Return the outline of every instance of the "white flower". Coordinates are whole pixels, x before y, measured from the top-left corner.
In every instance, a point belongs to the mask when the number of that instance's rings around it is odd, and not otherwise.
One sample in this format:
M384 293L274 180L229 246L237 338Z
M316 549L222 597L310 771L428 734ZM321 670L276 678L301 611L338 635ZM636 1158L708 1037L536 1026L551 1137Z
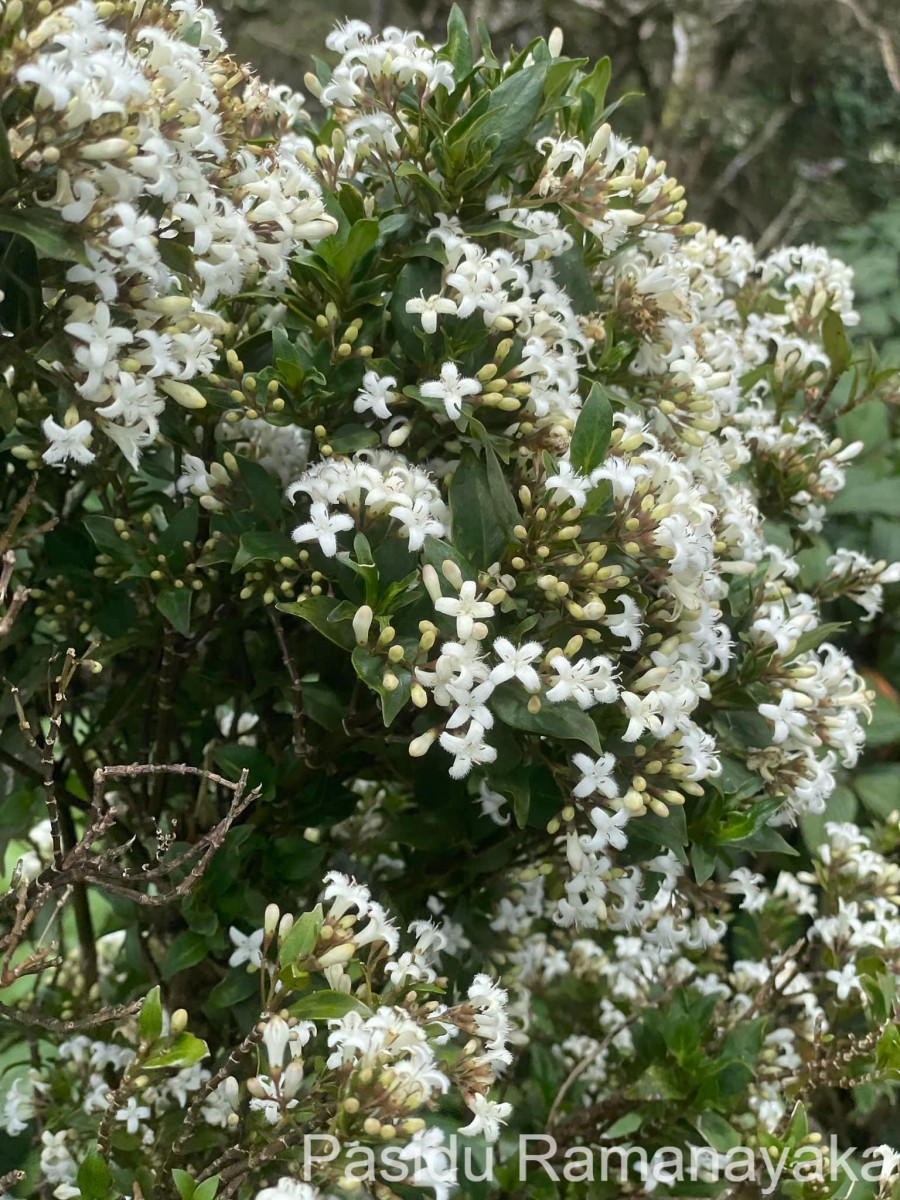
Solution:
M314 501L310 508L310 521L295 528L292 535L294 542L312 541L317 540L325 556L330 558L335 557L337 550L336 534L353 529L355 524L352 517L345 513L330 512L326 504Z
M554 501L558 504L563 500L570 500L577 508L583 508L587 501L587 493L590 487L590 481L582 475L567 461L561 461L558 465L558 473L548 478L546 482L547 489L554 489Z
M596 656L590 660L585 658L572 662L562 655L555 655L549 663L555 672L553 685L546 693L547 699L553 703L574 699L581 709L587 709L598 703L609 703L617 697L618 690L612 676L612 663L604 656Z
M882 1158L882 1164L879 1179L882 1183L892 1181L900 1174L900 1152L888 1145L884 1144L875 1148L870 1152L873 1157L877 1156ZM869 1157L869 1153L865 1153L864 1157Z
M538 642L528 642L518 647L514 646L508 639L501 637L493 641L493 650L501 661L491 671L490 679L495 686L515 677L529 692L538 693L541 685L537 671L531 664L543 653L543 647Z
M422 292L419 297L408 300L406 304L406 312L410 314L420 314L422 327L427 334L432 335L436 333L438 314L455 315L458 307L454 301L446 297L436 294L426 298Z
M88 448L92 437L92 427L89 421L81 420L69 427L59 425L53 418L47 416L42 425L43 432L50 442L50 446L43 452L42 459L50 465L60 465L70 459L82 465L86 465L93 461L96 455Z
M858 992L860 996L864 994L861 980L853 963L849 963L840 970L827 970L825 978L836 985L836 994L838 1001L846 1001L852 992Z
M304 1182L293 1180L287 1177L281 1177L275 1186L268 1187L257 1193L256 1200L320 1200L321 1193L313 1186Z
M364 376L362 387L354 402L354 412L363 413L370 411L379 419L387 420L392 416L387 402L394 398L397 381L393 376L379 377L376 371L367 371Z
M624 807L614 812L597 807L591 810L590 817L596 832L589 838L585 839L584 846L594 854L603 854L609 846L619 849L624 849L628 843L628 838L624 828L630 817L629 811Z
M264 938L264 929L258 929L249 935L245 935L233 925L229 930L229 935L235 948L229 960L229 966L238 966L246 962L250 968L259 969L262 965L262 946Z
M791 689L785 689L781 694L778 704L759 704L758 709L759 713L773 724L773 743L777 745L786 741L790 736L807 726L808 718L798 707L798 700L804 699Z
M618 786L612 776L616 760L611 753L604 754L595 760L582 753L577 753L572 757L573 764L581 773L582 777L572 791L577 798L583 798L595 794L600 794L611 800L619 796Z
M115 1115L116 1120L125 1124L127 1132L133 1134L139 1131L141 1122L151 1118L151 1108L146 1105L140 1105L134 1096L129 1096L125 1106L117 1111Z
M471 580L465 580L461 585L458 598L444 597L437 600L434 606L436 611L456 618L457 637L463 642L471 638L475 621L492 617L494 613L494 607L489 602L477 600L477 584Z
M439 738L439 745L454 757L449 773L452 778L457 779L464 778L474 765L480 765L496 761L497 751L484 741L484 727L476 721L472 720L464 736L457 736L444 731Z
M476 379L461 376L455 363L446 363L441 367L440 380L423 383L420 390L423 397L443 401L447 415L452 421L461 417L462 405L467 397L480 395L482 390L481 385Z
M512 1104L493 1101L480 1093L475 1093L467 1098L467 1104L474 1115L473 1119L467 1126L459 1128L459 1133L465 1136L484 1135L486 1142L493 1143L499 1138L501 1125L505 1123L512 1110Z

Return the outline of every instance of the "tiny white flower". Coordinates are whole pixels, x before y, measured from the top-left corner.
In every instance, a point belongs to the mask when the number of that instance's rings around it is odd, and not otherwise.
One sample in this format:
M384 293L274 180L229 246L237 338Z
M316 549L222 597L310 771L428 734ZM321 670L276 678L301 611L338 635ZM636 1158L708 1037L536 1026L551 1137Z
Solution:
M262 965L262 946L264 938L264 929L258 929L249 935L245 935L233 925L229 930L229 935L235 948L229 960L229 966L234 967L246 962L250 968L259 969Z
M439 380L427 382L421 386L420 390L423 397L440 400L444 404L447 415L451 420L457 420L461 415L463 402L468 397L480 395L482 390L481 385L476 379L461 376L455 363L446 363L442 366Z

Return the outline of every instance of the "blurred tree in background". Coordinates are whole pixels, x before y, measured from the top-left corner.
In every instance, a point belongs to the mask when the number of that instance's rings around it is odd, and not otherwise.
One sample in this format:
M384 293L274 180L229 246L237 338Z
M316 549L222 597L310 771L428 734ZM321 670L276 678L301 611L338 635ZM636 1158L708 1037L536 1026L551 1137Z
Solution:
M815 240L836 245L842 232L880 211L897 195L900 182L900 5L883 0L530 0L462 0L473 27L483 19L497 47L519 46L560 26L568 53L612 58L612 96L624 97L616 128L647 144L667 147L669 169L688 190L691 217L757 242L763 250L779 243ZM419 28L429 37L441 38L451 0L343 0L336 8L307 0L219 0L218 7L236 57L259 63L271 77L300 87L312 53L338 18L361 18L377 28L389 24ZM900 230L895 216L892 266L895 279Z

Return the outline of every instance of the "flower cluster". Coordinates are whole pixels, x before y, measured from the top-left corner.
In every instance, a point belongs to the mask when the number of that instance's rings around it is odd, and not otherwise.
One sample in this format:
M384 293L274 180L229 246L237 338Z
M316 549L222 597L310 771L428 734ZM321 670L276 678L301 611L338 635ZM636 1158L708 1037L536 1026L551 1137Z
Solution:
M487 1162L522 1133L553 1132L560 1155L642 1139L653 1156L633 1194L673 1184L657 1151L672 1144L797 1159L834 1117L878 1132L900 1072L897 763L864 759L867 722L887 748L899 711L865 655L867 631L900 573L890 539L869 555L831 520L869 432L887 377L853 351L853 279L843 263L810 246L769 252L685 221L687 197L662 160L612 130L604 67L563 56L558 35L502 60L454 8L445 46L352 20L338 27L307 86L325 111L320 121L230 59L211 16L191 0L10 2L0 22L3 115L0 149L4 345L12 363L0 382L0 417L11 461L0 479L13 521L0 535L0 629L13 686L0 718L14 868L0 914L0 1014L35 1031L32 1056L3 1057L4 1126L27 1176L2 1186L65 1200L330 1200L338 1193L392 1200L398 1164L411 1187L447 1200L456 1134ZM532 1189L501 1161L491 1194ZM569 1177L533 1189L550 1200L573 1194ZM797 1200L833 1199L839 1188L802 1184ZM307 1137L331 1139L333 1153L311 1155Z
M94 432L105 432L135 467L143 449L155 441L167 399L191 411L204 407L206 398L190 381L211 373L223 324L214 304L250 285L273 287L285 283L290 253L333 232L335 222L325 213L318 185L297 159L298 144L290 131L301 101L282 90L264 87L228 60L214 18L195 3L106 6L80 0L55 7L31 26L23 10L6 25L12 36L2 54L3 100L21 88L33 103L10 133L12 150L22 166L37 243L45 226L64 242L73 261L58 282L59 334L50 360L61 400L41 424L49 445L42 458L53 465L92 463ZM249 144L263 129L274 131L267 145Z

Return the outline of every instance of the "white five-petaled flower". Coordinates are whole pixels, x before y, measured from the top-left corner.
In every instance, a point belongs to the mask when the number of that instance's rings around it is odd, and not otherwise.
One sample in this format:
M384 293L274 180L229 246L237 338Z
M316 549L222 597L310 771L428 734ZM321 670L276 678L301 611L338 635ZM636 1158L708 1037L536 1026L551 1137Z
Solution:
M393 376L379 377L376 371L369 371L364 374L362 386L354 402L354 411L358 413L372 412L379 419L388 420L392 415L388 406L388 401L394 398L397 381Z
M294 542L317 541L326 557L335 557L337 550L336 534L354 528L354 521L347 513L331 512L325 503L316 501L310 506L310 521L299 526L292 532Z
M51 417L47 417L42 424L43 432L51 443L42 456L44 461L52 465L61 465L69 459L86 466L96 457L89 447L93 429L89 421L81 420L69 427L59 424Z
M246 962L250 968L260 969L262 963L262 946L264 938L264 929L259 929L248 935L244 934L233 925L229 930L229 935L235 948L229 960L229 966L238 966Z
M576 753L573 757L573 763L583 776L573 789L576 798L583 798L598 793L609 799L615 799L619 794L618 787L612 775L616 760L611 753L604 754L595 760L582 753Z
M455 315L457 311L457 305L452 299L436 294L426 297L421 292L419 296L408 300L406 304L406 312L410 314L419 314L424 332L430 335L436 334L438 314Z
M442 597L435 602L436 611L456 618L457 637L464 643L471 637L475 621L484 618L491 618L494 614L494 607L489 602L477 600L477 586L475 581L465 580L461 585L458 597Z
M139 1104L135 1096L129 1096L125 1106L115 1112L116 1120L124 1123L128 1133L134 1134L139 1130L141 1121L147 1120L151 1115L151 1110L149 1106Z
M846 1001L853 990L863 994L862 984L854 963L848 963L840 971L832 970L826 972L826 979L835 984L837 1000L841 1002Z
M472 720L464 735L457 736L447 732L442 733L439 740L440 746L454 757L454 761L449 770L450 776L455 779L465 778L473 766L494 762L498 752L484 741L484 728L477 720Z
M773 724L773 743L777 745L786 741L792 732L796 733L808 724L808 719L804 713L799 710L798 700L803 698L790 689L785 689L781 695L778 704L759 704L758 709L759 713Z
M465 1136L475 1136L483 1134L487 1143L493 1143L499 1138L501 1125L505 1123L512 1110L512 1105L506 1102L497 1102L480 1093L474 1093L467 1098L467 1104L474 1115L472 1121L458 1131Z
M531 665L543 652L542 644L535 642L528 642L516 647L507 638L499 637L493 641L493 650L501 661L491 669L490 681L496 686L513 678L517 679L529 692L536 693L540 690L541 683L537 670Z
M597 807L591 810L590 817L596 832L589 838L584 839L585 847L595 854L603 854L609 846L622 850L629 843L624 828L632 814L624 807L615 812Z
M560 461L558 465L558 473L546 480L547 489L554 489L554 500L558 503L562 500L571 501L577 508L583 508L587 501L587 493L590 486L590 481L582 475L567 461Z
M420 387L421 395L427 398L440 400L444 405L448 417L452 420L458 419L461 415L463 401L468 397L479 395L482 390L481 385L476 379L461 376L455 363L446 363L442 366L439 380L427 382Z

